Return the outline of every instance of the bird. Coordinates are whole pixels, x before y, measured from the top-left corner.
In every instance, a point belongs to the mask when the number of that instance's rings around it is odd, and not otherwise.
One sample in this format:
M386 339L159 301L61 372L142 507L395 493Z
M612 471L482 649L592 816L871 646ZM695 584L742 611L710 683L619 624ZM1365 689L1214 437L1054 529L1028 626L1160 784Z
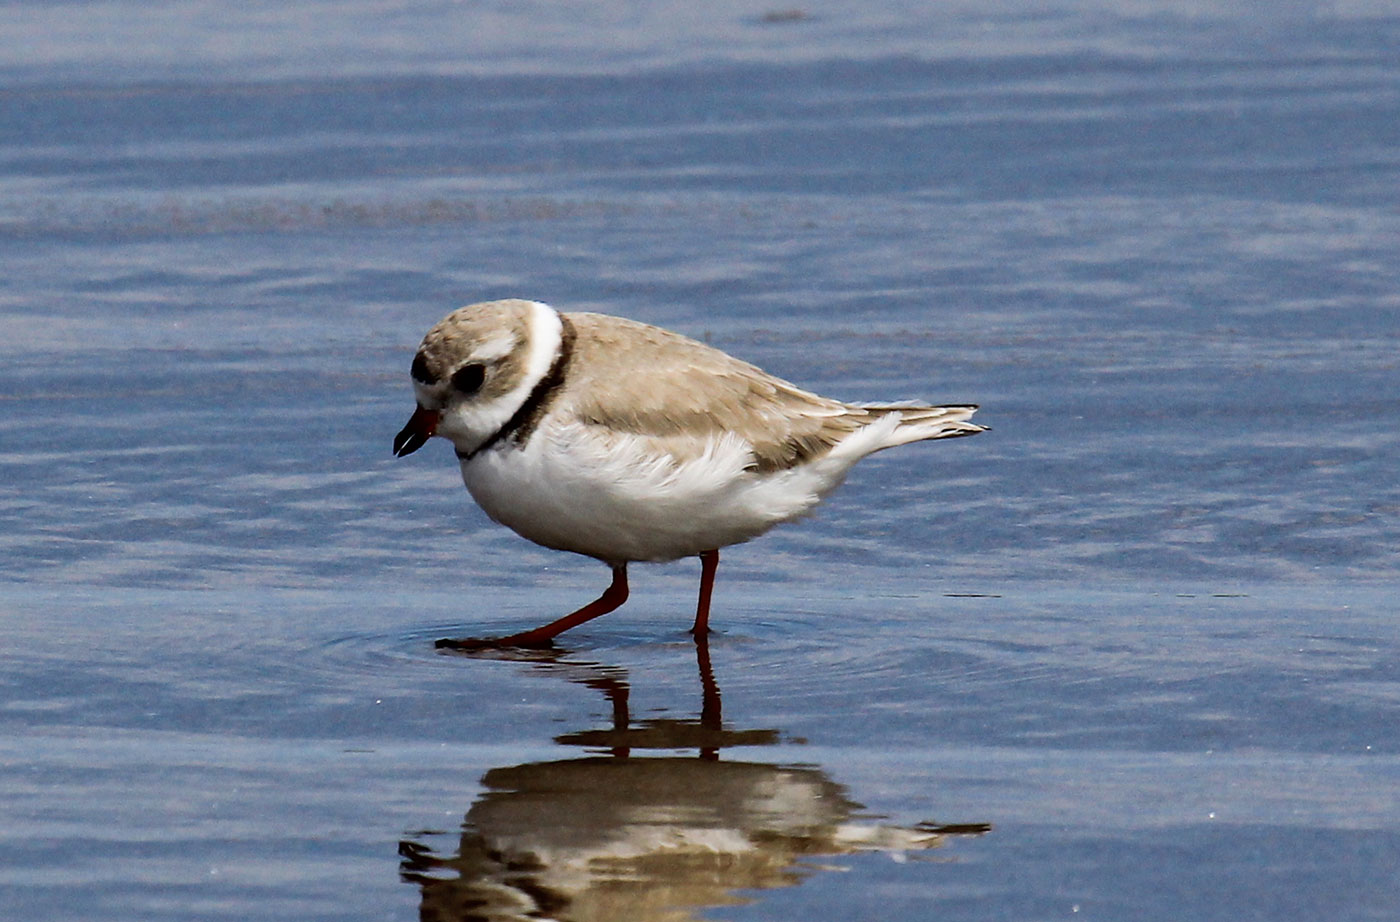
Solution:
M488 517L536 544L597 559L611 568L612 581L599 598L543 626L497 638L443 638L436 647L460 650L551 646L558 634L619 608L628 598L627 565L699 557L702 578L691 632L698 642L708 635L711 597L721 549L753 539L779 524L804 516L839 485L855 463L874 452L918 441L970 436L988 428L970 421L975 404L847 403L812 393L709 345L656 326L607 314L558 311L541 301L506 299L471 304L453 311L428 331L409 367L417 407L392 442L395 458L410 455L436 436L453 444L466 488Z

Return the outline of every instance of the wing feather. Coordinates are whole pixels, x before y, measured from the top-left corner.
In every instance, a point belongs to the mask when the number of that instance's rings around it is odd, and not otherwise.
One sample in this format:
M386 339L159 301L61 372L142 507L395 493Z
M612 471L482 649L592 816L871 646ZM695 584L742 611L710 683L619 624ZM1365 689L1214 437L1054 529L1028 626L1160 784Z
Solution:
M963 422L974 408L889 405L859 407L813 394L712 347L660 328L608 315L569 313L577 335L568 374L567 403L560 407L584 424L650 439L681 462L698 457L725 432L740 437L750 446L753 458L750 469L763 472L787 469L827 453L850 434L893 412L902 417L889 446L919 439L969 434L982 428Z

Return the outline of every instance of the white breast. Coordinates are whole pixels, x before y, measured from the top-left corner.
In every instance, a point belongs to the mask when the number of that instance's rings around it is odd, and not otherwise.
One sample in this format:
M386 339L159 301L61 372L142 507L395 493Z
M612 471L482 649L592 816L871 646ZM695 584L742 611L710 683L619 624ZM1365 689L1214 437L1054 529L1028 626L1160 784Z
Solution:
M744 470L751 456L740 438L726 433L711 441L697 458L680 463L642 436L599 432L598 427L547 419L522 446L502 445L462 464L463 480L475 500L491 518L540 545L590 556L609 562L671 560L749 540L779 523L802 515L839 484L856 457L833 457L790 470L763 474Z

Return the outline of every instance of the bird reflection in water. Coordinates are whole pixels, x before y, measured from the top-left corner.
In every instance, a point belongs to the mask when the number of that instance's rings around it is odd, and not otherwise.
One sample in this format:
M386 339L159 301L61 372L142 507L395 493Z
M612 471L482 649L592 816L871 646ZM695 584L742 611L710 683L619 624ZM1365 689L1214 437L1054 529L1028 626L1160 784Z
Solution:
M449 922L553 919L568 922L627 919L639 922L684 922L701 908L741 904L753 898L737 893L793 886L820 868L816 858L879 851L900 855L937 848L954 836L979 835L991 829L985 824L893 826L870 822L840 786L818 768L720 760L725 747L773 745L780 740L778 730L726 728L705 641L696 644L703 703L698 719L630 719L628 682L621 668L569 661L559 652L494 651L480 656L515 658L602 692L613 707L611 727L560 735L555 741L594 749L595 756L491 769L481 780L487 791L468 810L456 855L441 858L428 846L412 839L400 842L401 878L421 888L420 920ZM695 750L700 756L637 757L635 752Z

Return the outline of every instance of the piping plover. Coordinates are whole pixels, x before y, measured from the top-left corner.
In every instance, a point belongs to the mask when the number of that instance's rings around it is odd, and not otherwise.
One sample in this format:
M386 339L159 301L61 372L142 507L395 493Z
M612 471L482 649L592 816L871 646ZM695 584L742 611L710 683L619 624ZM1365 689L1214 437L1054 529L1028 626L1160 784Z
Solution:
M561 313L540 302L512 299L469 305L451 313L427 333L410 366L418 408L394 440L394 455L408 456L436 434L453 442L467 489L489 517L539 545L593 557L612 567L612 582L599 599L543 627L491 640L440 640L438 647L545 646L559 633L617 608L627 600L627 563L699 556L703 570L693 634L705 636L719 548L746 541L809 511L839 484L856 461L874 452L915 441L974 435L986 428L970 422L975 405L851 404L815 395L706 345L667 330L622 318L590 313Z

